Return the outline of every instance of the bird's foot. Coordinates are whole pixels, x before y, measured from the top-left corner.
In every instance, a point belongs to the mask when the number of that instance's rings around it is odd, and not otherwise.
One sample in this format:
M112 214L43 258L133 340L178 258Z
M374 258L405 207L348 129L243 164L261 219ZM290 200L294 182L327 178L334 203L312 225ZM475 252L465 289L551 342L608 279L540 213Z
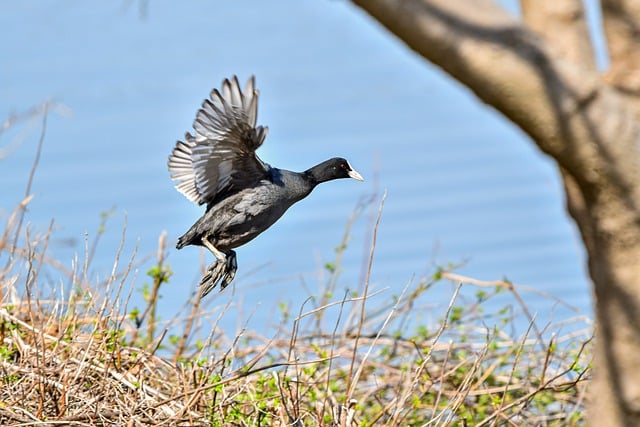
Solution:
M223 273L225 265L223 261L217 260L209 266L199 285L200 289L200 297L203 298L215 288Z
M236 274L237 268L237 259L235 251L230 250L226 257L226 262L224 275L221 281L221 291L228 286L234 278Z
M222 290L228 286L234 278L237 270L237 260L235 251L230 251L226 255L226 259L222 260L218 259L207 268L207 270L200 283L200 293L202 298L209 293L220 283L220 290Z

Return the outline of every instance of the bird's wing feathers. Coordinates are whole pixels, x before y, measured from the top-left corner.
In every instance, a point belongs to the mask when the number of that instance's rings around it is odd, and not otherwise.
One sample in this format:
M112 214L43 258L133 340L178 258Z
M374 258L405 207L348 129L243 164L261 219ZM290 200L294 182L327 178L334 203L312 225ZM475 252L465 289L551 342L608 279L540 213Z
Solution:
M184 141L178 141L169 158L168 164L172 179L177 181L176 188L190 200L200 204L209 203L227 193L255 185L266 176L268 167L256 156L255 151L263 142L267 135L268 127L256 126L257 112L258 92L254 87L254 76L250 78L243 93L235 75L231 80L225 78L220 91L214 89L197 114L193 125L194 135L187 133Z

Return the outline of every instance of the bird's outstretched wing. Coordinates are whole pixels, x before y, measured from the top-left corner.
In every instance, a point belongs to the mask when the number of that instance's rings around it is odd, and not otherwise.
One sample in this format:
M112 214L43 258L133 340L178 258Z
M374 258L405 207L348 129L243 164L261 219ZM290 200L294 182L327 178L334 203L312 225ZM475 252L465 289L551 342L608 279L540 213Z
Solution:
M240 89L237 76L223 80L221 91L213 89L209 98L204 101L196 116L193 126L195 134L186 133L184 142L179 140L169 157L168 166L172 179L177 181L176 188L190 200L202 204L223 198L239 189L255 186L267 175L268 167L256 156L255 151L267 137L268 127L256 126L258 97L259 93L254 86L255 80L252 75L246 85L244 92Z

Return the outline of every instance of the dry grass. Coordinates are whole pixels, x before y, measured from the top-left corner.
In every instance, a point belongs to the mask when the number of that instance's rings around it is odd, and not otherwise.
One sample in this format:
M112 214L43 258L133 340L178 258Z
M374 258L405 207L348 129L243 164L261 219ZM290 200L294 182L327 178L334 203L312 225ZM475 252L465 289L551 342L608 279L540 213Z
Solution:
M505 281L486 283L462 277L442 268L431 277L406 285L397 296L386 290L370 291L368 276L359 292L336 297L340 261L347 239L341 244L335 262L327 266L330 275L325 292L319 298L312 298L295 313L283 307L281 330L269 338L245 329L233 337L216 326L228 307L221 307L212 329L201 320L209 315L197 300L188 301L180 316L160 325L155 310L164 285L170 280L164 236L160 237L156 259L147 273L153 284L144 292L145 308L129 309L136 268L136 256L122 262L119 249L109 279L98 282L88 274L93 246L86 242L84 260L75 260L68 271L64 262L47 257L51 229L37 234L22 227L22 218L30 199L29 195L6 220L0 239L0 425L68 425L311 426L494 426L584 425L583 401L590 371L590 327L577 318L572 325L538 325L521 297L522 288ZM422 302L434 286L451 288L450 303L431 310L433 321L421 321L427 312ZM475 288L472 298L460 303L461 289ZM492 301L510 295L504 310ZM371 253L375 248L375 225Z

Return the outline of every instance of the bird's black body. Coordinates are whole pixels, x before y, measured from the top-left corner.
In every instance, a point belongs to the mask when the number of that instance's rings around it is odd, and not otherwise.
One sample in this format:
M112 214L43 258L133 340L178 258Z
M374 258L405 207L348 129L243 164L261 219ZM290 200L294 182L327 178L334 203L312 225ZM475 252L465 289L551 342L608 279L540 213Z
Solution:
M303 173L299 173L274 168L270 168L266 178L260 181L256 186L243 189L207 207L205 214L178 240L178 249L188 245L198 245L203 246L202 239L207 239L219 250L224 252L247 243L276 222L290 206L307 196L320 181L318 179L328 178L327 176L316 177L312 169ZM346 160L336 158L318 165L321 171L326 166L336 168L336 173L343 172L339 164L346 164ZM334 176L328 179L335 179L340 176ZM343 177L348 177L346 170Z
M276 222L290 206L307 196L319 183L340 178L363 179L344 158L333 158L300 173L271 167L263 162L255 155L255 151L266 138L267 128L256 126L258 90L253 89L253 76L249 81L243 94L236 78L223 81L222 94L214 89L209 100L205 100L197 115L194 125L195 135L187 134L184 142L178 142L169 159L169 169L172 173L172 178L180 182L175 186L189 199L200 204L207 204L206 213L178 240L177 249L190 245L205 246L213 253L216 259L201 282L201 291L204 297L219 281L223 289L233 278L237 267L234 249L250 241Z

